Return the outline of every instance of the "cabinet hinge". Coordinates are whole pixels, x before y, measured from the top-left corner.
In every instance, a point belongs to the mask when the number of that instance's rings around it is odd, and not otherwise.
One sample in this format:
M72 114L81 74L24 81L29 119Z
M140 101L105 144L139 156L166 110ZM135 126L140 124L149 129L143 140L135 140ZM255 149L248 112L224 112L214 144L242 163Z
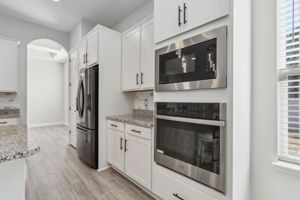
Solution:
M71 87L72 83L71 85L71 81L69 84L69 87Z
M69 130L69 134L71 134L71 130Z

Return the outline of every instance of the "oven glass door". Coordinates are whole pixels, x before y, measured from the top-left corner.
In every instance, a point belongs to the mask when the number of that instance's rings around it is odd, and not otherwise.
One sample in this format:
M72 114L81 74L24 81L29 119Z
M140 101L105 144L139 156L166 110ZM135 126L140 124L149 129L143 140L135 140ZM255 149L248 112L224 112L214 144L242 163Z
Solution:
M161 119L157 119L156 142L156 150L168 156L200 168L219 175L220 173L220 148L221 144L220 135L220 127L218 126L206 125L189 123L183 122L173 121Z
M216 79L217 77L217 38L190 46L171 52L165 54L159 55L159 84L165 84L185 82Z

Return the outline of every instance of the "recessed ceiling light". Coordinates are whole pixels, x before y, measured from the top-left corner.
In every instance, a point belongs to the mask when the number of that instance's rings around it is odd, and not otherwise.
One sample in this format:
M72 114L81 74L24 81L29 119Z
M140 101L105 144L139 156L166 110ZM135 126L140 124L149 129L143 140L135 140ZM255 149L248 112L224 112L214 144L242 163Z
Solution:
M60 0L51 0L55 2L60 2Z

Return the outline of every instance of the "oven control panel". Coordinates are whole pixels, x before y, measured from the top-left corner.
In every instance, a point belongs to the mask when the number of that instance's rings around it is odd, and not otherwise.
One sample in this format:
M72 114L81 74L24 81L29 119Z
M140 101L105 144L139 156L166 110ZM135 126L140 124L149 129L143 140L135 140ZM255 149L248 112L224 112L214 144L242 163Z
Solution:
M163 115L179 117L192 118L198 119L219 120L223 120L224 116L222 116L221 112L223 104L217 103L173 103L158 102L156 105L156 113L159 115Z

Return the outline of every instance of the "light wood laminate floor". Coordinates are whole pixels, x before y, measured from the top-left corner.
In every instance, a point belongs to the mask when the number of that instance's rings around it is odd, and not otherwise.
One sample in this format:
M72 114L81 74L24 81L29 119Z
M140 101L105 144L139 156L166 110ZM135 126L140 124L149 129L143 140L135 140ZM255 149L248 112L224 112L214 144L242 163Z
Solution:
M153 200L153 198L111 168L101 172L97 172L97 171L88 167L79 160L75 149L68 145L68 139L67 128L64 126L50 126L52 127L32 128L29 132L29 136L34 138L35 141L41 146L41 152L27 159L27 165L26 196L26 200Z

